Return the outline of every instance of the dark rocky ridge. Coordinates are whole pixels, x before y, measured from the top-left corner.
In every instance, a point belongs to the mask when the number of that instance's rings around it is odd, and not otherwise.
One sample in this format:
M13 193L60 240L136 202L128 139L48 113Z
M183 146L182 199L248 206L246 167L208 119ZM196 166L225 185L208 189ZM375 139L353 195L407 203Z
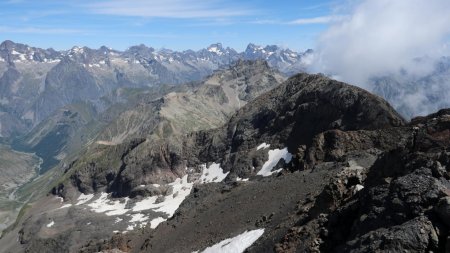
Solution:
M298 161L303 160L307 163L313 162L314 154L306 156L316 135L327 130L335 129L344 131L355 130L371 130L389 127L401 126L405 123L401 116L394 111L388 103L362 89L329 79L321 75L300 74L291 78L279 87L263 95L236 113L225 127L205 134L200 132L196 137L198 145L203 146L198 156L203 161L220 161L225 170L231 170L237 173L241 178L249 175L248 169L251 164L245 163L252 160L248 158L240 159L249 156L250 151L263 142L269 143L274 147L282 147L287 146L291 153L298 156Z

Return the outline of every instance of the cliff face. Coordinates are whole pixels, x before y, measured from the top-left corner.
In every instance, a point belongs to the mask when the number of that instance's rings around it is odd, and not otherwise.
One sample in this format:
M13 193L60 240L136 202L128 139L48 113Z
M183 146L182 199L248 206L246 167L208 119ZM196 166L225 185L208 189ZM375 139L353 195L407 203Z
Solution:
M98 146L69 166L64 177L52 193L64 198L64 203L56 203L53 196L47 198L48 205L37 205L20 225L19 240L21 249L63 250L89 252L187 252L200 251L215 244L248 231L264 231L249 248L248 252L359 252L385 251L444 252L448 247L450 207L450 173L448 167L450 159L450 110L442 110L434 114L406 122L382 99L356 87L332 80L320 75L298 74L280 85L250 101L240 109L222 127L157 139L136 139L112 146ZM81 224L90 223L103 228L94 231L87 226L84 234L79 234ZM110 205L98 207L101 201L109 201ZM32 215L45 212L45 216Z

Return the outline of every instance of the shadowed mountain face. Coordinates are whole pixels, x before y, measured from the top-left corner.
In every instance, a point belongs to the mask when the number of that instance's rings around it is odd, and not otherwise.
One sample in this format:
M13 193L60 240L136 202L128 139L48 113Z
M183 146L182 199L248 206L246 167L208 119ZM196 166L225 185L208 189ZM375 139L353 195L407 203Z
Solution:
M449 180L447 175L450 119L448 110L406 122L384 100L361 89L318 75L299 74L268 91L250 100L234 100L246 103L219 127L208 129L182 129L186 122L175 117L170 118L165 107L181 109L176 106L180 99L193 98L186 101L185 113L199 107L198 103L233 105L230 94L244 99L247 94L237 84L232 94L224 91L244 72L232 69L214 74L187 96L184 91L167 94L154 108L155 126L169 124L178 131L168 132L161 138L158 126L136 138L131 135L118 143L108 140L96 144L68 166L52 193L56 195L42 198L0 242L19 234L19 242L4 243L9 250L26 250L88 252L191 252L205 249L228 238L240 237L246 230L259 235L247 250L251 252L342 251L360 252L408 249L444 251L448 231L446 222ZM249 68L256 74L265 64L239 66L239 70ZM200 99L212 86L215 90L206 102ZM278 73L264 74L264 80ZM244 82L248 88L257 82ZM78 232L82 226L83 234Z
M142 45L132 47L123 52L117 51L104 47L97 49L75 47L67 51L56 51L52 49L41 49L5 40L0 46L0 116L1 120L0 131L0 137L7 138L26 133L57 110L69 104L83 102L91 102L100 111L104 108L101 98L119 88L151 87L162 84L180 84L192 81L198 81L211 74L218 69L225 68L236 61L248 59L257 60L268 60L269 66L280 70L285 73L291 73L303 70L305 66L302 62L303 54L273 46L263 48L254 46L253 52L238 53L234 50L229 48L223 48L221 44L214 44L204 49L195 52L191 50L180 52L168 50L157 50Z

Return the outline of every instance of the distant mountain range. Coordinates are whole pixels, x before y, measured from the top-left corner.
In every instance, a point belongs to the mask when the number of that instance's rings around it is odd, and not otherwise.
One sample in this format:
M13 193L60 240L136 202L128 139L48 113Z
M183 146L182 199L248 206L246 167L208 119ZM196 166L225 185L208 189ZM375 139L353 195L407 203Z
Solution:
M250 43L244 52L239 53L235 50L228 47L224 48L221 43L212 44L206 48L202 49L198 51L188 50L180 52L167 49L162 49L158 50L144 45L133 46L124 51L119 51L103 46L98 49L91 49L87 47L80 47L76 46L69 50L57 51L53 49L44 49L32 47L7 40L0 44L0 62L7 63L10 67L16 64L37 63L58 63L64 60L70 59L88 68L101 68L119 63L138 64L148 68L159 66L170 71L202 70L206 71L227 65L239 59L248 60L264 60L268 61L270 66L277 68L281 71L287 73L295 73L305 68L301 65L303 56L312 53L311 49L301 53L296 52L289 49L273 45L263 47ZM159 76L161 82L186 82L186 77L179 79L175 78L167 80L158 73L154 73Z
M147 87L162 84L179 84L199 80L211 74L218 69L225 68L239 60L264 60L268 62L269 66L289 75L305 70L307 65L306 56L313 52L310 50L300 53L273 45L262 47L250 43L245 51L239 53L230 47L224 48L221 43L213 44L206 48L198 51L188 50L181 52L164 49L159 50L143 45L133 46L125 51L119 51L103 46L98 49L92 49L85 47L75 47L66 51L57 51L53 49L43 49L13 42L8 40L0 44L0 138L7 138L22 135L30 130L58 109L69 104L83 102L90 102L96 110L101 111L107 107L101 98L119 88L130 88Z

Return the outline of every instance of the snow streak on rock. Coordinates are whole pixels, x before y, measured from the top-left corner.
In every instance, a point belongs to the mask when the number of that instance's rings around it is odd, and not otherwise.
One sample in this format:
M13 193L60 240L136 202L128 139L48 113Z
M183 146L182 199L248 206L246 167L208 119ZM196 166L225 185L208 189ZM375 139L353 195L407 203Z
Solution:
M202 253L241 253L245 251L249 247L264 233L264 229L256 229L258 230L247 231L237 236L232 238L226 239L212 246L205 249Z
M53 220L45 226L48 228L52 227L55 223Z
M272 171L272 170L277 164L281 159L284 159L286 163L290 162L292 158L292 154L290 154L286 148L283 149L279 149L269 150L268 155L269 153L269 159L264 164L261 169L257 174L266 177L266 176L270 176L275 173L279 172L283 169L275 170L277 171Z
M85 203L92 199L94 196L94 194L88 194L86 195L82 193L78 198L78 203L75 205L80 205Z
M220 167L220 164L214 163L213 163L207 168L206 169L206 164L202 165L202 174L200 179L200 183L204 183L219 182L223 181L229 173L230 172L224 173L223 171Z
M152 220L151 219L150 226L153 230L154 229L161 223L167 220L161 217L157 217L159 218L156 218Z
M270 144L264 143L260 144L257 148L257 150L261 149L265 149L270 147Z

